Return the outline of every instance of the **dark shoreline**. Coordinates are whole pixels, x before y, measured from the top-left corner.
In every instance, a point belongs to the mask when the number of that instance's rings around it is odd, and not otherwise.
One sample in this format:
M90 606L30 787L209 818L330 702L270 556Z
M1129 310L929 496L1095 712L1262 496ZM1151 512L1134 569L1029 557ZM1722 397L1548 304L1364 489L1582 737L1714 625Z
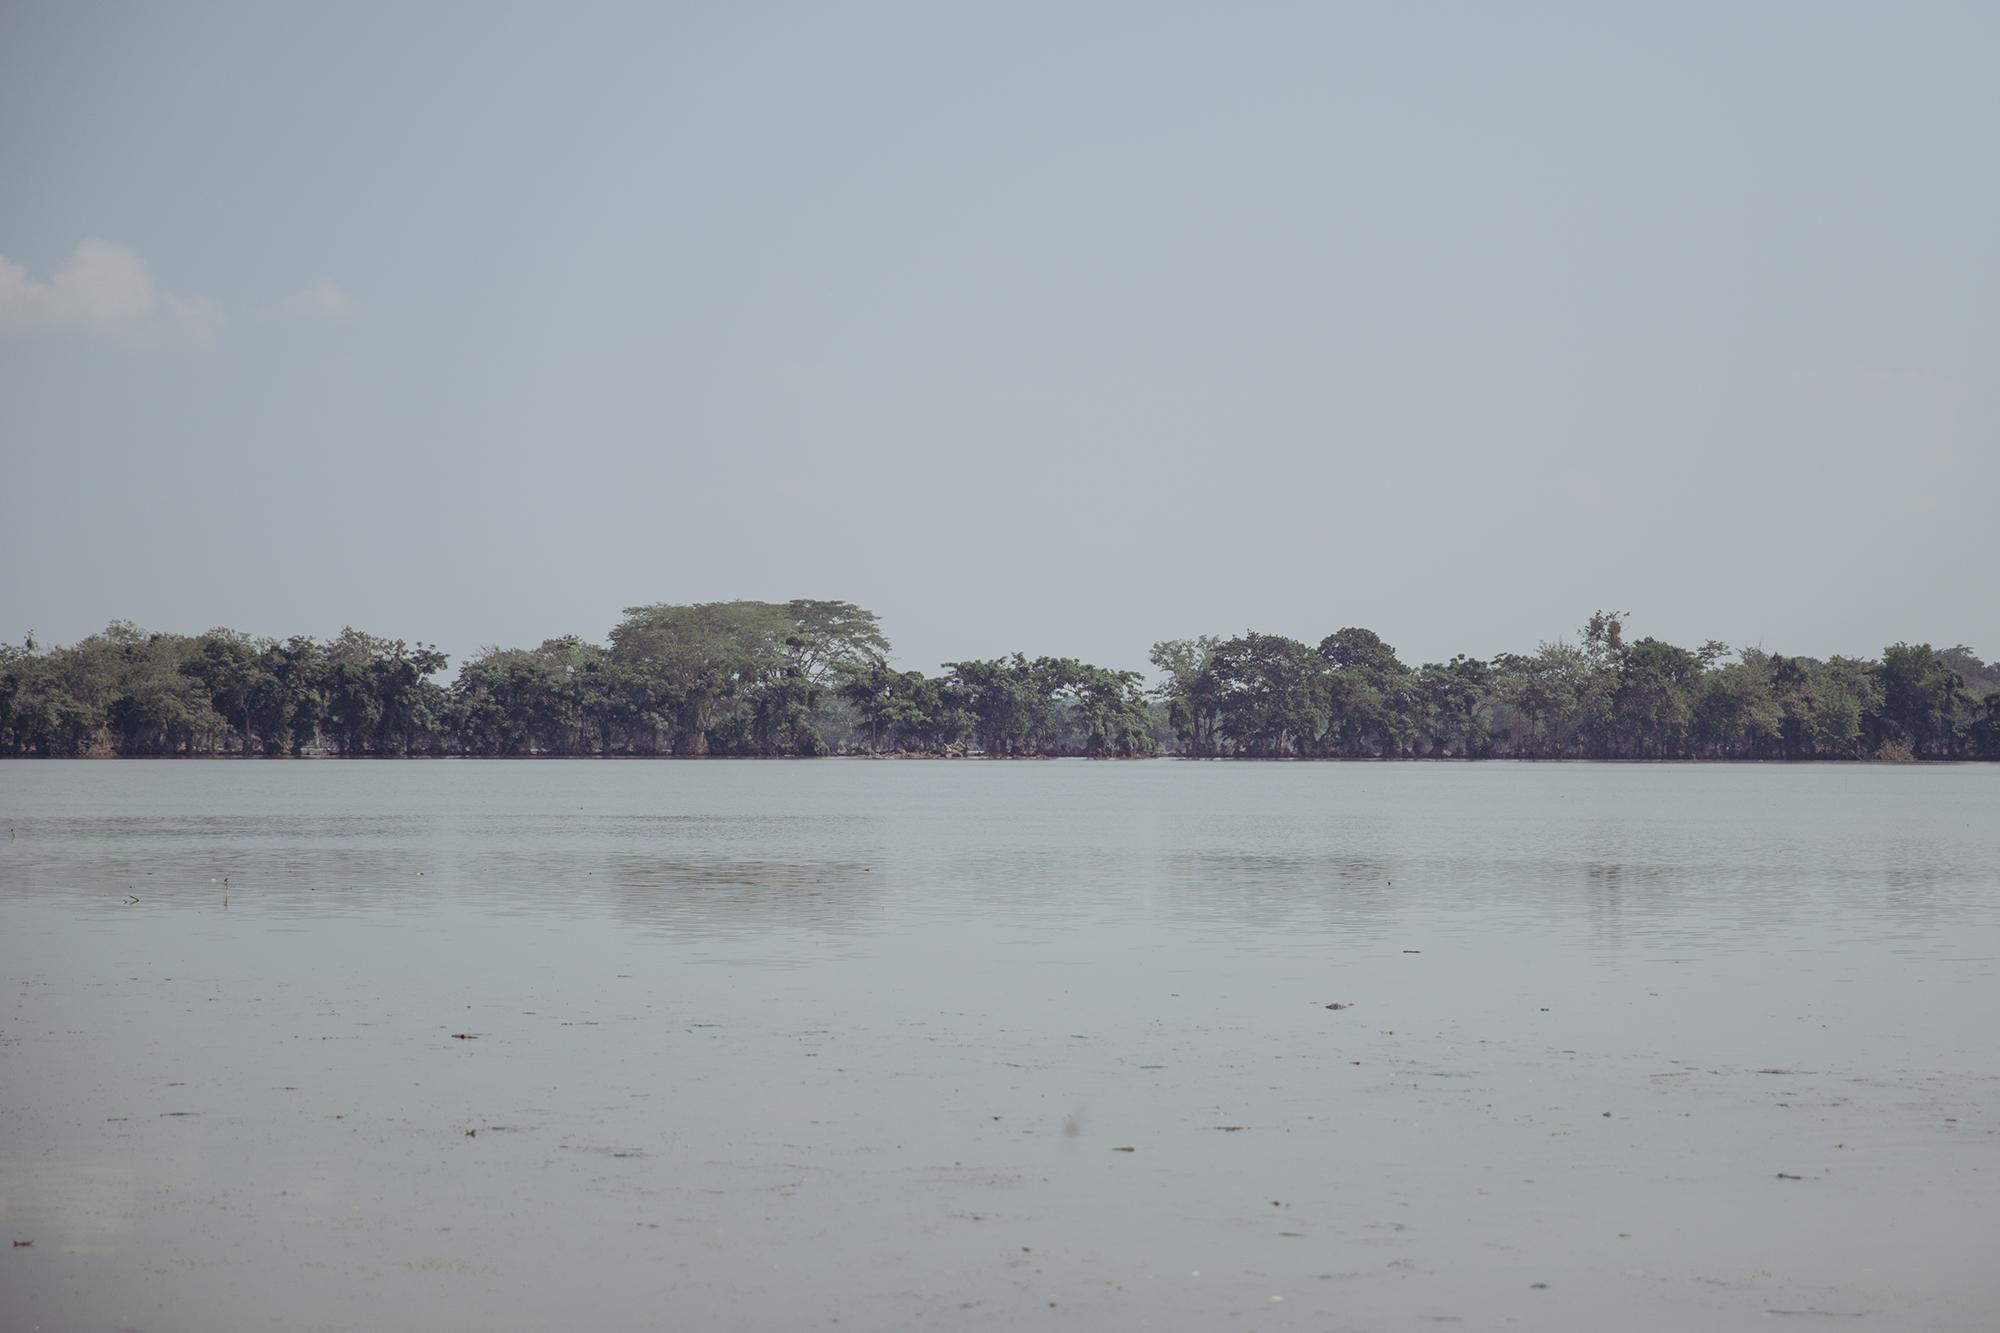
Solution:
M0 764L164 762L168 763L243 762L354 764L420 762L532 763L599 762L789 763L860 762L1042 763L1064 761L1120 764L1167 761L1218 764L1385 765L1583 764L1629 766L1822 766L1891 768L1988 765L2000 760L1974 757L1896 759L1813 757L1798 758L1702 757L1482 756L1193 756L1174 754L1123 756L1056 755L949 755L931 754L719 755L624 754L562 755L413 754L403 755L243 755L224 752L166 755L0 756Z

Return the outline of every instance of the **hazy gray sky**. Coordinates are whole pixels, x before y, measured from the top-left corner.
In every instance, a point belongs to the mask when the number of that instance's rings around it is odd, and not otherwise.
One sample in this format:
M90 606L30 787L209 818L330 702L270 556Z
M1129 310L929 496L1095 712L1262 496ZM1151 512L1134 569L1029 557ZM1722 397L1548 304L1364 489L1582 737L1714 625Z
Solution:
M1827 654L1918 637L2000 653L1994 570L2000 496L2000 6L1988 4L1334 4L80 5L5 3L0 33L0 634L69 642L120 616L157 628L329 634L345 624L468 650L605 630L633 602L824 596L880 611L905 666L1024 649L1141 668L1153 639L1256 627L1309 640L1348 623L1376 628L1411 660L1534 646L1603 606L1634 611L1636 632Z

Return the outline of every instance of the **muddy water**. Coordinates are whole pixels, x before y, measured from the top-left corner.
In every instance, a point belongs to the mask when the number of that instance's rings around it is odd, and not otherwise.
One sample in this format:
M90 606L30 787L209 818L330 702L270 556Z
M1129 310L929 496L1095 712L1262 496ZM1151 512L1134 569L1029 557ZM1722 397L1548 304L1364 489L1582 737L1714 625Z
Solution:
M12 1329L1385 1329L1986 1328L2000 1312L2000 768L884 763L0 764L0 1232L0 1326Z

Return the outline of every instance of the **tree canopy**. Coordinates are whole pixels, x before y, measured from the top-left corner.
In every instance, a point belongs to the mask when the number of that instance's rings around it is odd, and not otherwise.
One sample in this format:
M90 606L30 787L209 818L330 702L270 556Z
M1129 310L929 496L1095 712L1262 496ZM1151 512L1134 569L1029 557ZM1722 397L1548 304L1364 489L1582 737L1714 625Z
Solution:
M1964 645L1890 644L1879 659L1790 656L1710 641L1691 649L1627 633L1627 612L1596 612L1572 641L1544 642L1533 652L1410 666L1373 630L1342 626L1315 645L1258 631L1156 642L1150 690L1140 673L1049 655L949 662L937 675L895 668L878 616L850 602L798 599L633 606L600 644L571 634L528 648L484 648L446 680L447 658L434 647L347 629L332 639L260 639L226 628L195 635L146 632L123 620L69 647L0 646L0 756L171 755L811 756L830 753L1133 757L1165 752L1200 758L2000 759L2000 668Z
M1627 613L1597 612L1583 626L1576 642L1543 643L1533 654L1503 654L1489 662L1463 656L1410 668L1375 633L1350 626L1328 635L1314 652L1295 640L1252 632L1234 638L1170 641L1155 645L1152 659L1165 675L1154 692L1165 703L1179 752L1196 755L1269 757L1703 759L2000 758L2000 664L1986 664L1965 646L1891 645L1879 661L1788 657L1749 647L1736 654L1712 639L1692 651L1649 637L1627 641Z

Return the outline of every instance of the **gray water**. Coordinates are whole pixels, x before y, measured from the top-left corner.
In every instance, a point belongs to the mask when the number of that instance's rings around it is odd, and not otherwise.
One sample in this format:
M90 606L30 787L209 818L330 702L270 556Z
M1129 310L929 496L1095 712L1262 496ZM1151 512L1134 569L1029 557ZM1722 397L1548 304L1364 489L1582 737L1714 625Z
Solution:
M0 780L0 1231L0 1327L12 1329L1386 1329L1989 1328L2000 1324L2000 817L2000 767L830 762L4 763Z

